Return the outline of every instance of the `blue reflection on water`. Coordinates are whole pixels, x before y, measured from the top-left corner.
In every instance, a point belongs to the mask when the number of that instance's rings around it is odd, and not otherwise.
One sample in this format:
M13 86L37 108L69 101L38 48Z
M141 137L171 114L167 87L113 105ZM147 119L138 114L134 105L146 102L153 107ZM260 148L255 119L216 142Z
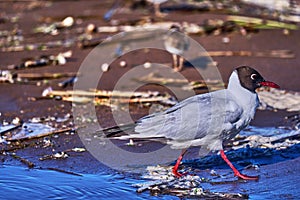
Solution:
M101 199L105 198L114 199L178 199L178 197L168 195L152 196L147 192L140 194L136 193L135 188L131 185L147 181L116 173L109 173L104 171L98 174L82 174L82 176L72 175L50 170L33 169L29 169L22 167L3 165L0 169L0 193L1 199ZM252 148L247 148L226 152L230 158L237 158L238 162L234 162L235 165L244 167L250 163L262 165L259 174L262 176L258 182L250 181L243 183L221 184L217 185L203 184L204 188L214 192L241 192L249 194L250 199L284 199L288 198L295 199L300 196L300 191L298 187L300 176L298 172L300 168L300 144L296 144L286 149L279 150ZM184 161L184 166L192 166L192 168L205 169L212 168L220 169L224 163L218 155L211 155L207 157L189 161ZM250 127L241 133L244 135L258 134L270 136L290 131L290 130L274 128L262 128ZM245 154L249 158L244 158Z
M42 170L32 169L30 170L25 168L5 165L0 168L1 172L0 181L0 195L6 199L99 199L103 198L116 199L162 199L162 197L166 199L176 198L169 196L162 196L158 197L152 196L148 193L141 194L137 194L132 185L139 182L139 180L126 177L126 180L123 175L117 174L110 175L104 174L84 174L80 176L71 175L49 170Z

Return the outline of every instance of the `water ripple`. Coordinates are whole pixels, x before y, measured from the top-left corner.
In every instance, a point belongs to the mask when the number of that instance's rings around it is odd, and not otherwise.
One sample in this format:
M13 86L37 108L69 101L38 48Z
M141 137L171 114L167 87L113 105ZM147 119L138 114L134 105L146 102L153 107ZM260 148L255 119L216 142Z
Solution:
M138 183L139 180L135 180L127 177L125 178L118 174L85 174L82 176L77 176L71 175L49 170L40 170L34 169L30 170L20 167L4 165L0 169L1 173L0 180L0 195L6 199L55 199L59 200L64 199L99 199L102 197L108 197L111 199L158 199L158 197L151 196L148 194L137 194L132 186L132 184Z

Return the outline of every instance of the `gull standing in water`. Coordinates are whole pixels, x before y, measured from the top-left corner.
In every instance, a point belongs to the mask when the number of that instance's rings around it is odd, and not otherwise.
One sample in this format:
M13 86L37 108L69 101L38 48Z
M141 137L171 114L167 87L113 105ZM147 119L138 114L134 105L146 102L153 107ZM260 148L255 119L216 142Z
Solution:
M177 161L173 169L173 174L178 177L184 175L178 172L178 168L184 155L189 147L196 146L200 146L211 151L219 151L221 156L233 171L235 176L247 180L257 180L258 176L250 176L240 173L228 159L223 149L223 143L228 141L234 137L242 130L249 125L250 122L254 117L256 110L259 105L259 101L256 89L263 86L275 88L280 88L277 84L266 80L253 68L246 66L242 66L235 69L232 73L229 79L228 89L219 90L209 93L196 95L186 99L170 108L162 112L151 114L140 119L134 124L126 126L127 131L130 127L134 131L118 137L115 134L122 132L122 127L114 127L103 130L108 136L112 136L116 139L131 139L135 138L142 139L164 138L167 144L171 144L171 148L183 150Z

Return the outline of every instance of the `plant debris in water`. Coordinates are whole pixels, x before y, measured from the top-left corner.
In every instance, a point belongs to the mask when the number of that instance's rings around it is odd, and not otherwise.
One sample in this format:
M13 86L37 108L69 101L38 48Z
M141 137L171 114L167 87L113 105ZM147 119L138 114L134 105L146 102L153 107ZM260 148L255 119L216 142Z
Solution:
M293 130L281 128L267 129L268 135L263 135L263 130L256 127L252 127L252 126L246 130L242 132L236 137L232 143L232 148L235 149L243 148L247 147L258 148L256 147L263 148L278 149L278 150L287 148L300 143L299 139L300 135L300 130L298 129ZM248 132L252 135L250 135L244 134ZM253 134L253 133L257 133L258 134Z
M165 194L169 194L184 197L211 198L238 199L248 198L248 194L236 193L227 193L213 192L206 190L202 187L204 183L217 184L224 184L239 181L235 178L231 179L224 175L219 174L213 170L210 172L210 176L203 178L197 176L198 172L185 169L188 174L178 178L173 175L172 170L173 166L149 166L147 169L147 173L142 176L145 182L134 185L137 189L137 192L151 191L149 192L154 195ZM230 146L233 150L226 152L231 159L237 158L240 160L249 157L259 159L261 156L263 164L265 161L262 157L281 155L283 151L289 151L288 149L299 143L300 132L299 130L295 130L279 128L268 129L261 131L264 129L251 126L246 130L243 131L229 143L226 147ZM220 156L216 155L208 156L199 159L188 161L184 161L184 167L189 165L193 168L212 166L218 165L221 160ZM248 164L252 162L244 161L248 163L245 169L251 168L258 170L260 166L253 164ZM188 175L190 174L196 174L194 175Z
M275 89L271 89L265 90L267 89L260 89L258 93L260 101L260 105L259 109L266 110L275 110L275 111L280 109L282 110L286 110L289 112L295 111L299 111L300 109L300 96L299 92L290 92L283 90Z
M53 132L55 129L52 127L51 126L39 123L24 123L21 130L10 138L7 140L18 140L22 139L29 138L37 137L46 135L49 133Z
M151 180L146 182L133 185L138 189L136 191L139 193L146 191L151 191L149 192L153 195L165 194L174 195L180 197L204 198L217 199L243 199L248 198L248 194L234 193L227 193L213 192L206 190L201 187L201 183L208 181L195 175L185 175L179 178L175 177L172 172L172 167L153 166L149 166L147 169L147 174L142 177Z
M27 121L28 122L24 122L19 118L17 117L13 119L11 123L4 121L0 127L0 133L4 142L9 141L17 141L28 140L36 138L45 137L45 136L57 134L65 132L73 131L76 129L70 121L72 117L69 113L62 117L34 117ZM45 139L45 146L49 145L49 141Z

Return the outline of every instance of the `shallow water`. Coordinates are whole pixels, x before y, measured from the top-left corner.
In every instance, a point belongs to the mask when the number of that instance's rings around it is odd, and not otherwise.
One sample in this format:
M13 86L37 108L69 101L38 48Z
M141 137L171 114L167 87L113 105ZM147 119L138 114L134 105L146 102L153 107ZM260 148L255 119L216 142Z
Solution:
M104 197L112 199L179 199L175 196L167 195L151 196L150 192L136 193L136 189L133 185L139 183L144 183L148 181L136 175L132 176L127 174L117 173L110 170L104 171L98 174L80 174L81 176L68 174L51 170L33 169L28 169L23 167L7 165L0 166L0 196L5 196L5 199L100 199ZM199 175L209 174L209 170L213 169L223 176L223 178L218 178L210 177L212 182L200 184L202 188L214 192L224 192L248 194L250 199L297 199L300 195L300 190L298 186L300 163L300 144L296 144L286 149L280 150L254 149L250 148L236 150L227 152L228 156L233 159L235 165L241 170L250 163L260 166L258 170L251 169L243 170L245 174L260 175L259 181L250 181L242 182L234 180L231 170L222 161L218 155L214 154L202 159L190 160L183 161L184 168L198 169ZM285 133L290 130L279 128L266 128L250 127L241 133L244 135L259 134L266 136L275 135L281 133ZM211 184L215 182L218 184Z
M136 188L131 185L145 181L127 177L117 174L84 174L80 176L71 175L49 170L29 169L21 167L11 166L6 165L1 167L0 188L0 195L6 199L100 199L105 197L111 199L178 199L178 197L168 195L152 196L147 192L139 194L135 192ZM300 178L300 174L297 173L299 166L295 167L294 170L290 171L293 163L283 163L279 166L273 167L273 170L262 170L263 174L258 182L250 181L246 183L236 182L225 184L219 184L215 185L207 184L203 184L203 187L213 192L217 192L248 193L250 199L297 199L300 195L300 190L298 187L298 181ZM287 164L288 168L280 168ZM281 176L281 170L283 173Z
M21 167L4 165L0 168L1 172L0 183L0 195L6 199L100 199L104 197L108 197L111 199L127 199L131 198L138 199L161 199L162 197L149 196L149 194L137 194L134 187L131 185L140 182L140 181L117 174L84 174L80 176L71 175L49 170L29 169ZM165 199L170 199L170 196L164 196Z

